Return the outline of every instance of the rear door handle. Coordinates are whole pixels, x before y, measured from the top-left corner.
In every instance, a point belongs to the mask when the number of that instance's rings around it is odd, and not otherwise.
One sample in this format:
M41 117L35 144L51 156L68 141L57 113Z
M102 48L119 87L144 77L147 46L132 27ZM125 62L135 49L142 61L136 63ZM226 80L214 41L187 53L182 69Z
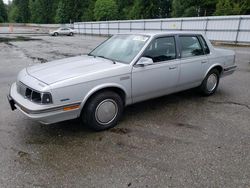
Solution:
M173 66L168 68L170 69L168 70L173 70L177 68L177 66Z
M200 63L204 64L208 62L207 61L203 61Z

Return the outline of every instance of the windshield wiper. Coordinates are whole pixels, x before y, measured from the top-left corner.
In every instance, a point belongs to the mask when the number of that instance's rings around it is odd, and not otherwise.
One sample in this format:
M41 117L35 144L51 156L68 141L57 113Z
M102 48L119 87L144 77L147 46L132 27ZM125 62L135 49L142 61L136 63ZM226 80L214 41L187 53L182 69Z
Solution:
M96 56L92 54L88 53L90 54L86 54L89 56L93 56L95 59Z
M115 63L117 62L104 56L95 56L98 57L109 60L113 62L113 64L117 64Z

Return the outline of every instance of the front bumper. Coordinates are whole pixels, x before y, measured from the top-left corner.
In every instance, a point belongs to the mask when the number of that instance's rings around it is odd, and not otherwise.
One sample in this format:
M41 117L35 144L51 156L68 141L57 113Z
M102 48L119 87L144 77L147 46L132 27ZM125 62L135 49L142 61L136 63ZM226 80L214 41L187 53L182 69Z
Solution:
M224 77L225 76L230 75L234 73L236 71L237 67L236 65L232 66L229 67L225 68L224 68L222 76Z
M43 124L50 124L59 122L67 120L74 119L78 117L80 113L80 105L81 103L68 104L61 106L44 105L36 104L26 99L17 92L16 83L15 83L11 86L10 93L7 97L10 104L12 110L18 109L19 110L25 115L30 118ZM75 107L79 105L79 108L72 108L69 110L65 111L65 108Z

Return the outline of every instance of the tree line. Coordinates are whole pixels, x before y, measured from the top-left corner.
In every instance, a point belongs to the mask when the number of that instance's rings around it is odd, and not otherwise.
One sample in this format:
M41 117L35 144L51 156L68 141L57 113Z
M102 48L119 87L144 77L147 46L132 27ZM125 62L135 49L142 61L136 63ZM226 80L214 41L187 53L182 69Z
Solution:
M0 0L0 22L32 23L65 23L81 21L91 21L114 20L137 19L169 18L172 17L191 17L202 16L225 15L235 15L250 14L250 0L15 0L9 1L9 5L5 5L2 0Z

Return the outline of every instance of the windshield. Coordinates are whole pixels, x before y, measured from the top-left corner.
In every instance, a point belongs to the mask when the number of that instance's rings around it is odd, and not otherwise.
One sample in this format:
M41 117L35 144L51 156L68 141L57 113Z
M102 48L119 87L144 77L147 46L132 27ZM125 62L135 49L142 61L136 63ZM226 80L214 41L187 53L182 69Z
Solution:
M91 52L89 55L100 57L128 64L132 61L142 48L145 44L149 38L148 36L140 35L115 35L103 43Z

